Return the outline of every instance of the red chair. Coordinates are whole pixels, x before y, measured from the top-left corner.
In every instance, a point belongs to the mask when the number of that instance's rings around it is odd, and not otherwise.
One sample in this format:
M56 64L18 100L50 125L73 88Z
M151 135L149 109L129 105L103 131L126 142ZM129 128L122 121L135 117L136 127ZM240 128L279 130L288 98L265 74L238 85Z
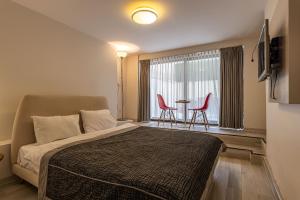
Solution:
M166 113L167 111L168 113L166 114L169 114L169 118L171 123L171 127L173 119L176 125L176 121L175 116L173 111L178 109L176 108L175 108L167 106L162 95L158 94L157 93L158 103L161 110L160 119L159 117L158 123L158 127L160 122L162 119L163 116L163 122L165 121Z
M193 113L192 118L190 124L189 129L193 123L193 127L195 124L195 123L197 116L198 112L201 112L202 114L204 124L206 131L209 126L208 120L206 114L206 110L208 109L209 105L209 103L210 97L212 93L210 93L206 96L205 101L202 107L201 107L190 109L188 109L193 111Z

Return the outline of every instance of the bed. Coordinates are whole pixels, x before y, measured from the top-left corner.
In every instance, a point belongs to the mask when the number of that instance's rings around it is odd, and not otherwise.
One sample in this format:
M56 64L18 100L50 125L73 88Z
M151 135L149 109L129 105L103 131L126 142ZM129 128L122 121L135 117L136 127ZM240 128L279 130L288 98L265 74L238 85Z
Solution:
M108 108L106 97L80 96L49 96L27 95L22 100L17 111L14 123L11 150L12 170L14 174L37 187L39 191L39 199L164 199L205 199L209 193L212 182L212 177L219 155L223 148L223 144L218 138L196 132L178 130L143 127L128 123L114 128L93 133L84 134L41 146L36 145L32 119L32 115L45 116L66 115L75 114L82 110L99 110Z

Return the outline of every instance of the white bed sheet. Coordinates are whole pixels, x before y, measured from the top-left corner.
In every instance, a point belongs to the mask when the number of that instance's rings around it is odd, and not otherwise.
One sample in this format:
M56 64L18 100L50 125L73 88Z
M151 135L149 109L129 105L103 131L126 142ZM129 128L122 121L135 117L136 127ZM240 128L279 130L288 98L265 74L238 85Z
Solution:
M17 163L21 166L37 174L39 173L40 162L42 157L48 152L52 150L60 147L66 144L67 144L78 141L89 139L96 137L101 136L101 138L105 138L122 133L127 131L132 130L138 127L137 125L130 123L126 123L119 126L112 128L94 132L80 135L60 140L52 142L45 144L39 145L36 143L22 146L19 151Z

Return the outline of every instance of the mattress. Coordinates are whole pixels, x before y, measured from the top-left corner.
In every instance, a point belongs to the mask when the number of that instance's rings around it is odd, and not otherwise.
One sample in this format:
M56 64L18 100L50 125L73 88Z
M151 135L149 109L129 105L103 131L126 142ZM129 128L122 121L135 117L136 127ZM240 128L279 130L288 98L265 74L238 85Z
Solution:
M36 174L39 174L40 166L40 162L43 156L50 151L56 149L65 145L79 141L82 141L96 137L100 137L102 136L103 138L108 137L115 134L119 131L128 129L137 128L138 126L131 123L126 123L119 126L112 128L95 132L72 137L56 141L45 144L40 145L36 143L22 146L19 150L17 162L19 165L31 171Z

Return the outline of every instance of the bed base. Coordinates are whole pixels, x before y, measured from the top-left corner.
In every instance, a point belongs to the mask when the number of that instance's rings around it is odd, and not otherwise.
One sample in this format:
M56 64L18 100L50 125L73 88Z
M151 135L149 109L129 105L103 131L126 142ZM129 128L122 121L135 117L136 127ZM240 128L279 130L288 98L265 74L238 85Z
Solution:
M38 175L27 169L17 164L14 164L12 168L12 172L20 178L28 182L34 186L38 188Z
M214 174L217 164L219 160L220 154L225 150L224 145L222 145L215 160L213 167L211 171L208 179L206 183L206 186L200 199L201 200L205 200L209 198L211 193L211 191L214 185Z

